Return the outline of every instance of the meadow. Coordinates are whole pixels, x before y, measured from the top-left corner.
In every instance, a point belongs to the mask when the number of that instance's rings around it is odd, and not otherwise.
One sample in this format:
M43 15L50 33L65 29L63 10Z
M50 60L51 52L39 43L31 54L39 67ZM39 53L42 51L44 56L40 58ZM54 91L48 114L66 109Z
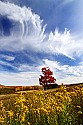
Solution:
M44 90L28 91L26 93L20 92L19 94L15 94L5 95L5 97L1 98L0 99L0 125L83 125L83 85L79 84L81 85L69 86L67 87L63 85L58 88L45 91Z

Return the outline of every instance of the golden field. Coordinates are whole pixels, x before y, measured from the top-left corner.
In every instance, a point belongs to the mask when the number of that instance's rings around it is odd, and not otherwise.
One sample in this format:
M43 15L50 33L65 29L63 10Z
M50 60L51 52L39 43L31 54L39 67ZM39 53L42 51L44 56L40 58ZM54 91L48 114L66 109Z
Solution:
M58 88L50 90L45 91L41 90L32 91L24 93L20 92L22 93L17 94L5 95L5 97L1 98L0 96L0 125L83 125L83 85L80 84L80 85L69 86L67 87L63 85Z

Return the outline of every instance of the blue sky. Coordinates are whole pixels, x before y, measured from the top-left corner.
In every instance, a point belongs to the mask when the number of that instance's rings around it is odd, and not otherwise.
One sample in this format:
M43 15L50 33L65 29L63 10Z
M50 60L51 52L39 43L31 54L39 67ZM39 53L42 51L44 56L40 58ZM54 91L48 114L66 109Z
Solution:
M83 76L83 45L82 47L83 41L83 13L82 15L83 9L83 1L81 0L26 0L2 0L4 1L0 1L0 83L6 85L38 85L39 83L38 79L41 73L41 68L45 66L48 66L53 71L54 77L58 80L56 81L58 84L65 83L63 84L74 83L83 82L82 78Z

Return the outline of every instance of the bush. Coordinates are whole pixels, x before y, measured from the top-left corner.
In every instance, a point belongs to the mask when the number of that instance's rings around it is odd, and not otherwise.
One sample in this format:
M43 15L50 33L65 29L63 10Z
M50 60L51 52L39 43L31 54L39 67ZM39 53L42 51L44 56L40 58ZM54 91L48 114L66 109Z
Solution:
M15 93L14 89L10 88L0 88L0 94L11 94Z

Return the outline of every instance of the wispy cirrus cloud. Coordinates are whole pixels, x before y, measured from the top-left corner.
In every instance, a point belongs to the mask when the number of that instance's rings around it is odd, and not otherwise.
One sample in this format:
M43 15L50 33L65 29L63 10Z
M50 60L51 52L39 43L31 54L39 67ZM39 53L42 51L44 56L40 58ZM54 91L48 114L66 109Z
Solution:
M63 5L68 4L75 1L76 0L63 0L62 3Z
M0 54L0 58L4 59L8 61L14 61L15 57L14 56L10 56L2 54Z
M83 54L83 47L81 46L82 42L82 39L78 38L79 39L75 39L75 36L65 29L65 30L63 33L59 31L56 29L55 31L48 34L45 33L45 26L43 26L42 21L41 19L40 21L40 16L32 12L30 8L22 7L21 9L21 7L14 4L8 3L0 2L0 14L7 17L8 19L12 20L15 24L11 29L10 34L11 35L7 36L0 37L0 50L6 50L15 51L26 50L28 49L35 52L42 52L56 54L56 53L61 54L62 54L69 57L70 58L74 59L75 56L78 56ZM3 9L4 8L6 9Z
M12 85L22 84L26 85L27 82L29 86L30 85L34 85L36 82L38 85L38 79L41 72L40 71L41 68L45 66L49 66L53 71L58 83L64 82L70 83L74 81L75 82L82 82L83 72L83 66L82 62L80 63L76 66L71 66L64 64L64 65L60 63L60 62L45 58L34 57L28 53L24 53L24 51L32 52L33 50L33 53L41 53L50 55L51 54L53 55L58 54L65 55L65 56L74 60L77 58L81 58L83 61L83 56L82 58L83 52L83 47L82 45L83 41L83 37L77 34L71 33L66 27L63 32L59 31L55 26L55 31L50 31L50 33L47 33L45 30L46 24L44 27L43 22L44 21L40 19L40 16L34 13L33 13L31 9L26 7L21 7L17 5L10 3L6 2L6 3L0 1L0 15L1 15L7 18L12 23L12 27L8 30L10 30L10 33L7 37L2 30L2 34L0 37L0 51L8 51L16 53L17 52L23 52L22 54L26 55L26 58L30 57L29 59L34 62L34 61L37 62L37 65L31 65L25 62L21 63L23 59L23 58L20 57L21 55L18 56L18 58L21 58L16 61L17 55L13 56L3 55L1 55L1 58L5 59L5 61L1 60L0 63L0 65L7 66L17 70L18 72L19 73L14 73L2 72L0 73L0 77L3 79L0 79L0 83L6 84L6 80L7 78L7 83L14 84ZM68 2L72 2L71 0L68 1L64 0L64 2L65 6ZM11 61L15 63L12 64L10 63Z

